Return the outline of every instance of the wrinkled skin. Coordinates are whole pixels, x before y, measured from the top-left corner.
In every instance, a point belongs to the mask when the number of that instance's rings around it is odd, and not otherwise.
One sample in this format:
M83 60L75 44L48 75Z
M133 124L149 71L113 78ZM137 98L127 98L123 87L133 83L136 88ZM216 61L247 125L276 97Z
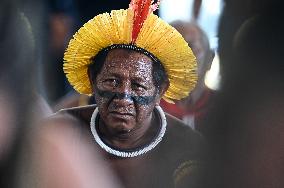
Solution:
M153 113L154 107L159 103L163 92L159 92L153 83L152 70L152 60L145 55L137 52L123 49L116 49L110 51L107 56L101 71L93 83L93 93L98 106L100 116L99 129L105 135L106 139L114 141L117 138L121 140L126 140L129 142L136 142L141 138L145 137L144 135L154 122ZM118 144L117 147L124 147ZM159 125L159 120L155 124ZM131 144L125 144L129 146Z

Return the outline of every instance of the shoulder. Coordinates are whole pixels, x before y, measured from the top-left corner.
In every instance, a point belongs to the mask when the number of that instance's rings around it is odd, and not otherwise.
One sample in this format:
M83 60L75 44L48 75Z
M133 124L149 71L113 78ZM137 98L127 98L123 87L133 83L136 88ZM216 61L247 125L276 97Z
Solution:
M96 104L92 104L92 105L79 106L79 107L66 108L62 109L55 113L56 114L65 114L67 113L73 115L81 115L85 116L85 115L89 114L89 115L93 113L93 112L97 106Z
M181 143L185 143L181 145L188 145L188 144L192 145L197 144L200 142L204 142L204 138L203 137L198 131L194 130L189 126L185 124L180 120L169 114L166 114L166 116L168 124L167 129L167 133L170 139L174 139L175 141L176 142Z
M52 116L55 117L61 117L63 116L71 118L75 118L85 122L90 122L91 117L96 107L96 105L85 105L87 106L82 106L78 107L68 108L62 109L57 112Z
M73 127L77 129L80 128L85 128L83 127L89 128L90 119L93 112L96 107L96 105L88 105L86 106L78 107L62 109L46 118L41 122L42 125L46 127L48 124L48 127L55 127L58 129L66 127Z
M199 132L194 130L190 127L185 124L180 120L176 118L169 114L166 114L167 122L167 131L165 137L165 144L167 148L171 148L171 153L175 153L173 154L181 157L179 158L184 158L197 160L201 159L205 150L206 143L203 137Z

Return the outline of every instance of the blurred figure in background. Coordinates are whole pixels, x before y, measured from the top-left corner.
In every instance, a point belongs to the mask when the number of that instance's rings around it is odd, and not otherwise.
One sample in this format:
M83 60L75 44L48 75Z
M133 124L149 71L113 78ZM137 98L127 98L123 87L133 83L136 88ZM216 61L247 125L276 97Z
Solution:
M212 151L208 164L208 180L204 181L207 187L214 187L271 188L279 188L284 187L284 182L283 178L284 170L284 120L283 116L284 112L284 89L283 85L284 77L284 65L283 52L284 34L283 20L284 16L283 11L283 3L277 0L251 1L240 1L226 0L225 7L221 19L219 31L219 49L222 78L223 78L222 88L216 98L216 102L211 112L210 110L208 121L211 125L205 134L209 141Z
M25 15L19 12L17 5L14 1L7 1L4 0L0 2L0 67L0 187L14 187L15 179L15 174L18 169L17 163L19 159L22 147L21 146L30 123L32 112L31 108L34 103L31 98L35 98L33 83L34 74L35 47L30 25Z
M196 57L197 61L197 70L198 78L197 83L194 89L188 97L176 102L176 104L171 104L164 101L161 102L161 106L165 109L165 111L178 118L184 121L189 126L200 130L202 128L197 124L201 124L202 119L206 116L208 109L210 106L210 100L212 100L213 91L206 86L204 81L206 72L210 69L212 61L214 56L214 52L210 48L208 39L206 35L199 26L194 23L180 21L176 21L170 24L179 31L188 43Z
M100 153L93 145L93 140L88 138L88 132L80 129L78 124L73 124L71 119L63 119L62 117L58 117L58 119L53 121L42 121L40 125L29 135L28 143L24 146L27 154L22 157L20 169L18 175L17 187L24 188L79 188L91 188L95 187L112 188L120 188L121 184L108 164L103 159Z

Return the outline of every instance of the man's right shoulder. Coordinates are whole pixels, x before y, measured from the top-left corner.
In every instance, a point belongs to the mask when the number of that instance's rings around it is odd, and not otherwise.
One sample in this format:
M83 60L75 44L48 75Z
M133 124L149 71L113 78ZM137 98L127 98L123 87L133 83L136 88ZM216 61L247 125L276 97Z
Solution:
M45 119L45 122L49 124L52 123L56 123L56 124L60 123L64 124L68 123L69 124L79 124L84 123L89 124L92 114L96 107L96 105L86 105L88 106L83 106L70 108L62 109Z
M85 116L83 117L90 116L90 118L93 112L97 106L98 105L93 104L93 105L80 106L78 107L68 108L62 109L55 113L54 115L58 115L61 114L61 115L65 114L65 115L67 114L75 116Z

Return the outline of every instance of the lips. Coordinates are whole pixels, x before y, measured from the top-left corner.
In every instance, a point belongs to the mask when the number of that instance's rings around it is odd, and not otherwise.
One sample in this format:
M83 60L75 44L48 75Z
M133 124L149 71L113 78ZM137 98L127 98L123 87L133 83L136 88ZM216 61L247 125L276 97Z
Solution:
M133 113L125 112L116 111L112 111L109 113L117 116L134 116L134 114Z
M131 119L136 116L136 114L135 109L133 105L127 105L127 106L115 103L111 103L108 107L108 114L112 117L116 118L117 119L126 119L124 120L129 119L127 120Z

